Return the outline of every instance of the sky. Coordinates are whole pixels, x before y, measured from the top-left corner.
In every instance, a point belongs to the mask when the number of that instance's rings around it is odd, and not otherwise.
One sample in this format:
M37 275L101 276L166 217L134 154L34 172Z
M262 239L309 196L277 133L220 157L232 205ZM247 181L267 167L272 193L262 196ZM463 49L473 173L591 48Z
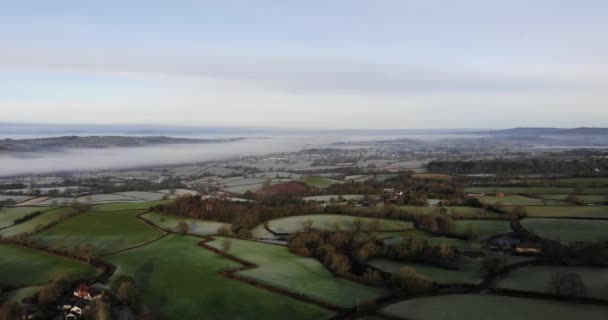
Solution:
M0 16L0 122L89 124L156 124L213 127L244 127L314 129L416 129L439 128L502 128L528 126L576 127L581 126L608 126L608 1L512 0L410 1L406 0L212 1L197 0L135 1L3 0Z

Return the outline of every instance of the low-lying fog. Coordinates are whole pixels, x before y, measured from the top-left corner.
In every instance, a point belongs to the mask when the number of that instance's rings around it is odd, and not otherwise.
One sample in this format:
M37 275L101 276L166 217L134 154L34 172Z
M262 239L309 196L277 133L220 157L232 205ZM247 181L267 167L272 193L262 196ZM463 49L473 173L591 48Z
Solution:
M24 174L46 173L62 171L78 171L112 169L116 169L197 162L211 160L216 160L238 156L257 155L276 152L295 151L308 147L311 143L298 139L249 139L233 142L194 144L163 145L140 147L121 147L101 149L69 149L55 152L8 154L0 156L0 176Z
M0 154L0 176L6 176L57 172L62 171L79 171L113 169L125 169L138 167L179 164L213 160L218 160L240 156L260 155L277 152L299 151L306 148L329 147L351 148L356 146L341 145L337 146L332 144L340 142L389 140L403 138L426 140L433 140L447 137L448 135L328 135L295 136L291 135L266 137L259 136L232 142L196 144L163 145L143 147L122 147L102 149L67 149L62 151L29 153ZM182 137L193 138L220 138L216 136L191 135ZM222 136L222 138L232 138L238 135ZM7 138L6 134L0 138ZM170 135L176 137L180 135ZM18 138L27 138L23 136Z

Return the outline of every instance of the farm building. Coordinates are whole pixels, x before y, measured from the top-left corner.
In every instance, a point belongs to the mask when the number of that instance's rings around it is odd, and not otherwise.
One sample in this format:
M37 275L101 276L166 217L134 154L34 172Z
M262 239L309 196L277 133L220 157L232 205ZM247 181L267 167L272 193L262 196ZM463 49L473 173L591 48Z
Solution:
M539 243L523 242L515 245L514 251L516 254L529 255L537 255L541 253L542 253L542 248Z

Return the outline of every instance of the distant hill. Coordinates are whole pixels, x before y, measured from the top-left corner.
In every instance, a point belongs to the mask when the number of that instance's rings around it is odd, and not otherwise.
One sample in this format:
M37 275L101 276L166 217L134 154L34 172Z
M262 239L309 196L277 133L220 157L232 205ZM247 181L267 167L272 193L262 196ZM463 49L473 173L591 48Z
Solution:
M488 131L479 132L479 133L497 135L521 136L536 135L608 135L608 128L590 127L568 128L535 127L520 127L516 128L502 130Z
M26 139L8 139L0 140L0 150L19 152L46 151L69 148L99 148L122 147L135 147L155 145L180 144L212 143L236 141L244 138L224 139L197 139L175 138L162 136L150 137L112 136L62 136L57 137Z

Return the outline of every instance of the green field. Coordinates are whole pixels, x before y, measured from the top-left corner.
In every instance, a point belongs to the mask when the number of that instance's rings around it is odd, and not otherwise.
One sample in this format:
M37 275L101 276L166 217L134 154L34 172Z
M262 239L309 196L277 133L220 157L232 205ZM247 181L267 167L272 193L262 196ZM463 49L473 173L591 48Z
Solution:
M230 230L230 224L226 224L218 222L198 220L200 219L184 218L164 215L154 212L149 212L144 214L140 217L164 229L168 229L175 232L180 221L184 221L188 223L189 227L189 233L200 235L209 235L216 234L218 230L221 226L226 225Z
M528 181L531 183L548 185L560 187L608 187L608 178L565 178L561 179L552 179L538 180L534 180Z
M14 207L10 208L0 208L0 229L8 227L14 225L14 221L27 215L31 213L38 212L36 211L42 212L50 210L52 208L28 207Z
M445 181L450 181L452 178L452 176L444 174L416 173L418 174L413 174L412 177L418 179L434 180Z
M477 239L482 240L486 240L496 235L507 233L512 231L510 225L510 221L502 220L459 220L455 222L453 232L461 234L465 234L469 227L470 226L473 232L477 235Z
M2 257L2 263L0 263L0 285L11 285L11 286L44 284L60 274L68 274L81 277L87 277L95 275L96 270L89 265L78 261L49 254L21 246L5 244L0 244L0 257Z
M576 195L576 198L584 203L589 204L597 204L608 203L608 195ZM539 195L537 196L544 199L557 200L564 200L570 195L566 194L552 194L548 195Z
M107 257L108 262L115 264L118 268L114 276L126 275L135 277L139 288L143 291L142 302L161 319L277 319L322 319L330 316L331 312L311 304L304 303L273 292L221 276L217 272L228 267L235 267L237 264L196 245L202 239L178 235L170 235L162 239L146 246L124 252Z
M459 266L459 270L451 270L419 263L404 262L385 259L374 259L368 262L369 264L379 269L390 273L397 274L401 268L406 266L414 268L418 274L430 281L440 284L450 284L454 283L463 284L480 284L483 280L480 271L479 263L473 259L470 259L462 256Z
M509 289L538 292L555 293L554 289L549 284L552 276L557 272L564 275L570 272L578 273L581 277L585 285L587 292L587 296L594 298L608 300L608 268L597 268L577 267L567 266L569 267L551 266L531 266L517 269L508 274L509 275L500 282L500 287Z
M528 217L542 217L551 218L549 217L562 218L572 217L579 218L608 218L608 206L523 206ZM505 207L504 209L511 212L515 207Z
M146 210L153 206L160 204L164 204L171 203L173 200L161 200L157 201L140 202L122 203L112 203L106 204L96 205L91 208L91 211L113 211L134 210L139 210L141 209Z
M269 221L269 225L270 229L278 233L293 233L301 231L306 221L312 221L312 227L317 229L326 230L334 230L337 224L342 230L352 230L355 220L360 219L363 230L368 230L371 222L375 221L379 221L379 230L388 230L413 229L413 222L382 219L364 218L360 218L352 216L325 214L318 214L316 215L307 215L282 218Z
M21 302L25 298L31 297L33 296L42 289L42 286L27 286L29 287L24 287L6 292L0 293L0 304L7 302L13 302L11 301Z
M75 209L66 207L62 208L59 208L46 211L40 215L35 217L20 224L1 230L0 231L0 235L4 237L10 237L23 234L28 234L32 233L36 231L40 228L51 224L66 218L77 213Z
M561 301L542 300L477 294L462 294L458 295L448 295L406 300L392 304L382 309L381 313L392 317L413 320L461 320L465 319L520 320L528 319L541 320L570 320L574 319L597 320L604 320L608 314L608 307L584 304L568 303Z
M321 196L313 196L303 197L302 199L306 201L312 201L329 202L333 199L336 203L337 202L340 196L342 197L343 201L354 200L360 200L364 198L364 195L319 195Z
M318 188L326 188L332 185L339 183L343 183L343 181L335 180L317 176L308 176L301 179L299 180L302 182L311 187Z
M558 240L564 243L581 242L599 242L608 240L608 220L593 220L571 219L542 219L526 218L521 221L522 226L528 231L537 235L542 238L554 240Z
M388 293L383 289L364 286L351 281L333 276L321 263L314 259L298 256L290 252L287 247L243 240L231 239L231 248L230 252L240 258L257 264L259 268L243 271L238 274L266 283L308 295L327 302L345 307L352 307L359 301L363 301L378 298ZM221 237L209 244L221 249L223 240Z
M585 188L575 193L575 188L567 187L506 187L496 186L494 187L475 187L465 188L465 192L470 193L481 193L494 194L498 192L503 192L506 194L576 194L608 195L608 188Z
M571 203L563 201L559 199L544 199L532 198L520 195L509 195L502 197L490 196L486 196L479 198L482 203L490 204L501 203L507 206L525 205L534 206L551 205L555 206L564 205L572 205Z
M94 245L94 253L103 255L140 244L157 238L163 234L161 231L149 225L136 217L143 210L130 210L128 211L96 212L89 212L83 213L60 223L40 233L33 235L32 238L42 243L68 250L72 250L80 246L88 243Z

